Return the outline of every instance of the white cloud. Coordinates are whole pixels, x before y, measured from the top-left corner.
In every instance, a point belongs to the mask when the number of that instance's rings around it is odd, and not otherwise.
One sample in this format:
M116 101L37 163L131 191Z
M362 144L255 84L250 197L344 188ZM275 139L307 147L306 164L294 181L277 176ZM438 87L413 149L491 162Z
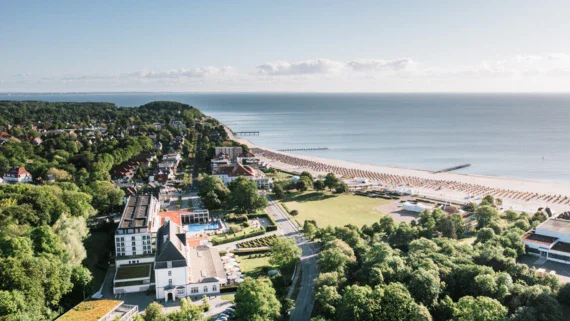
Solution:
M356 60L350 61L346 64L350 67L355 71L396 71L411 70L415 68L415 64L413 60L409 58L400 58L402 59L390 60L385 60L363 59Z
M280 76L293 75L302 75L319 74L334 73L340 71L345 65L341 62L325 59L320 59L316 60L310 60L295 62L277 61L277 62L261 64L256 67L258 72L258 73L266 75L276 75Z

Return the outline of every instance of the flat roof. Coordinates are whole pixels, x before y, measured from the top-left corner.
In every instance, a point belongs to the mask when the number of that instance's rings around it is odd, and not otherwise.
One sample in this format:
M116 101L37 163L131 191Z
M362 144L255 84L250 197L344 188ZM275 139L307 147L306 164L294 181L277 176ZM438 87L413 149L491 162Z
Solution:
M152 263L141 263L139 264L135 264L121 265L118 269L114 280L120 280L140 278L151 277Z
M83 301L61 316L56 320L67 321L97 321L101 318L107 314L111 312L123 303L123 301L113 300L92 300L88 301Z
M190 250L190 259L191 281L193 283L199 283L206 279L213 278L217 278L221 281L226 279L226 274L219 254L217 249L202 245Z
M542 245L549 246L557 240L557 238L553 237L546 236L529 232L525 234L522 237L523 242L528 242L537 244Z
M151 208L151 195L142 195L138 196L129 197L126 205L124 209L119 227L120 229L137 228L144 228L149 226L149 219Z
M570 221L561 219L552 218L547 220L540 225L535 229L540 230L546 230L555 232L564 233L570 234Z
M560 242L558 242L550 249L553 250L561 252L565 252L570 254L570 243Z

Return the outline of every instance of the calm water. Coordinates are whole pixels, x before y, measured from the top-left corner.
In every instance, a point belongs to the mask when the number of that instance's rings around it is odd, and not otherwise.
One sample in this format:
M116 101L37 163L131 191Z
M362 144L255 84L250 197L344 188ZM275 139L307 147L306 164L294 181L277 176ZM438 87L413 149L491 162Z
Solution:
M155 100L172 100L190 104L223 122L236 131L257 130L261 132L260 137L248 137L255 143L276 149L312 147L329 147L328 151L304 152L309 155L373 164L436 170L464 163L471 163L472 167L459 171L465 173L522 178L570 183L570 95L498 94L238 94L173 94L130 93L126 94L106 94L0 95L0 99L62 101L98 101L113 102L120 106L136 106Z
M220 228L220 227L219 223L199 223L201 224L195 223L197 224L193 224L187 225L187 231L190 232L197 232L211 230L216 230Z

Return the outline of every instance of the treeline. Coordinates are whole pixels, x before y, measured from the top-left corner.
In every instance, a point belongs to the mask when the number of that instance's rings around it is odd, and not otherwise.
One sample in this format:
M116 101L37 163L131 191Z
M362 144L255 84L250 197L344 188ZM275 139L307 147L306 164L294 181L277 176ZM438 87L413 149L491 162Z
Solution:
M54 102L32 101L0 101L0 125L24 125L31 124L36 125L40 128L45 128L37 123L52 125L52 129L68 128L68 123L87 124L94 122L114 121L120 126L129 123L136 125L151 124L155 122L163 122L167 123L174 118L182 120L190 127L195 119L204 116L199 110L189 105L175 102L163 101L152 102L141 106L139 108L119 107L112 103L94 102Z
M520 237L525 231L519 228L537 224L544 219L541 214L530 215L511 212L502 217L496 212L492 200L487 200L476 211L476 217L479 222L478 230L473 230L471 222L464 222L458 214L448 214L438 209L422 213L417 223L397 223L389 216L383 217L378 223L360 228L352 225L334 228L330 227L317 229L312 225L306 228L310 235L321 242L322 248L319 258L320 273L315 282L315 298L316 302L313 321L335 320L376 321L418 320L497 321L558 321L565 320L561 304L569 305L570 286L565 285L563 289L555 276L538 277L534 268L516 262L516 258L526 251ZM475 233L476 239L472 242L456 240L467 233Z
M88 235L87 220L97 214L107 214L120 211L123 205L124 192L111 183L109 171L115 166L155 147L149 135L153 133L167 144L176 135L182 134L182 130L167 125L171 119L180 120L188 126L195 125L195 119L202 116L201 112L188 105L170 102L154 102L138 108L122 108L106 103L70 103L22 102L0 101L0 127L15 138L0 145L0 175L16 166L23 166L33 175L35 184L0 185L0 320L51 320L64 311L75 305L93 292L91 272L83 266L86 253L83 241ZM72 133L65 132L43 137L43 142L37 146L27 141L28 134L36 137L37 132L33 127L48 129L67 128L75 123L75 129L95 123L106 129L108 135L104 136L100 133L89 137L80 132ZM162 122L163 128L159 131L153 126L153 122ZM48 175L55 180L47 183ZM188 127L188 132L195 129Z

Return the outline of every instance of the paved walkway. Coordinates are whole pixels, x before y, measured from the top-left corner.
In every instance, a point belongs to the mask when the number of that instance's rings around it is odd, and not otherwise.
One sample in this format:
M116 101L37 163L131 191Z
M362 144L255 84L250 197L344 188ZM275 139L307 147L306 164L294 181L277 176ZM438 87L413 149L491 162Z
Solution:
M317 245L308 242L278 204L273 201L270 196L266 195L270 205L267 210L277 222L283 235L289 237L294 238L302 251L301 258L301 265L302 281L299 293L295 302L295 306L290 315L290 321L309 321L311 316L314 305L313 290L314 280L318 275L318 268L316 259L318 251Z

